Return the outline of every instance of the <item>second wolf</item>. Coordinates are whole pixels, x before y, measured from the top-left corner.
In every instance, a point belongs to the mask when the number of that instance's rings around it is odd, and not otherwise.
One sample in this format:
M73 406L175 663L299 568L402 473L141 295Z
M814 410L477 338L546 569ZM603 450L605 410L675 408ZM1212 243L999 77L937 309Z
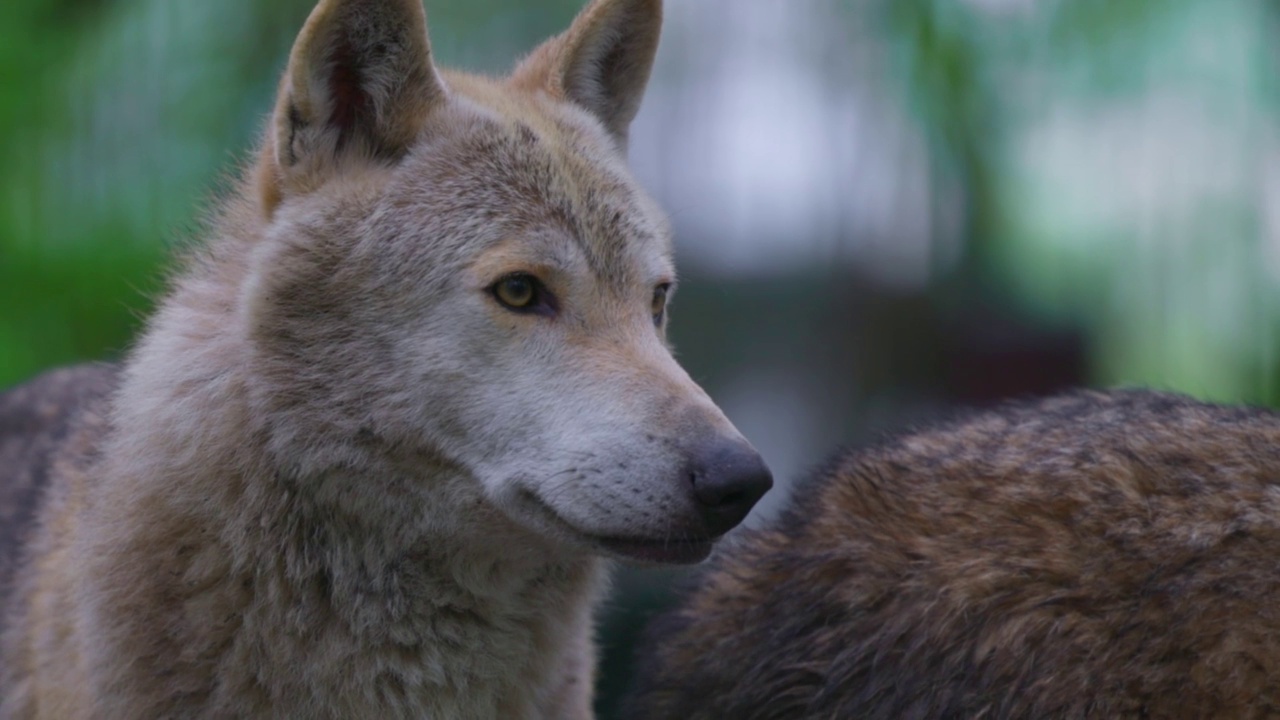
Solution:
M1205 404L1169 394L1085 392L986 412L903 436L843 457L800 489L786 517L723 548L676 610L655 624L628 717L634 720L797 720L815 718L911 719L1280 718L1280 417L1270 411Z

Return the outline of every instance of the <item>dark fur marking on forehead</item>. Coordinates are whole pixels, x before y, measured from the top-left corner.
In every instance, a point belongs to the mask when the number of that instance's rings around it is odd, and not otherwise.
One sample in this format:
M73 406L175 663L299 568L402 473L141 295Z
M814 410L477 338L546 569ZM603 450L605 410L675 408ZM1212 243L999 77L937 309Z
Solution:
M593 271L607 282L622 285L632 281L630 253L633 244L647 242L647 235L628 210L635 201L632 189L618 182L606 191L593 188L588 189L581 198L582 213L579 219L585 227L577 239Z
M517 126L520 137L527 145L534 146L538 145L539 141L538 137L531 127L524 123L518 123Z
M640 202L635 185L626 174L621 174L614 169L588 160L601 151L597 146L600 140L578 127L566 125L561 128L568 150L563 157L566 162L575 163L583 171L569 176L587 178L586 186L578 189L579 220L585 225L577 239L594 272L608 282L621 286L637 280L631 276L634 263L631 257L633 249L659 243L638 213Z

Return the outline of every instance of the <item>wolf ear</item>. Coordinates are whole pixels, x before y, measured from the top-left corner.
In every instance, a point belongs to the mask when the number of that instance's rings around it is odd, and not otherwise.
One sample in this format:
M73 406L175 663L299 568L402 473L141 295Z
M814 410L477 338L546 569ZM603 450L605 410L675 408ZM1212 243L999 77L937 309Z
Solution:
M323 180L327 170L349 153L376 159L395 158L404 153L417 135L432 106L443 101L444 87L433 66L422 0L320 0L295 42L280 90L273 121L270 153L282 191L310 189Z
M652 68L659 41L662 18L662 0L593 0L578 16L567 31L536 49L513 73L513 83L529 89L544 89L554 96L577 103L599 118L624 148L630 125L638 111Z

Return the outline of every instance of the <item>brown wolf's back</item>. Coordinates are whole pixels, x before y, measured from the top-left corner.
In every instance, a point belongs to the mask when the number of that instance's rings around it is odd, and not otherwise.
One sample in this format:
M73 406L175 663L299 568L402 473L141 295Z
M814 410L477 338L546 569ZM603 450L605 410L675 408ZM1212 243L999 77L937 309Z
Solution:
M654 626L630 711L635 718L897 718L1280 717L1280 418L1268 411L1208 405L1174 396L1143 392L1083 393L988 412L845 456L801 490L785 517L772 527L748 533L713 559L681 606Z
M68 452L83 456L88 448L68 448L68 440L86 421L105 426L97 412L115 384L117 371L113 365L95 364L55 370L0 394L0 607L4 609L18 560L36 519L38 507L58 461L83 462L86 457L70 458ZM86 411L95 417L86 417Z

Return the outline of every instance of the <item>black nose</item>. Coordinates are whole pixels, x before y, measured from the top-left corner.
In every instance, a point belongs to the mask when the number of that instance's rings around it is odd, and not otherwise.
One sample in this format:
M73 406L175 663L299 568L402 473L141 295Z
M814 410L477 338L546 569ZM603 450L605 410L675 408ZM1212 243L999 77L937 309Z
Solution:
M690 471L694 494L706 528L711 535L718 536L730 530L741 522L760 498L772 487L773 481L771 472L757 452L742 441L717 439L703 444L691 454Z

